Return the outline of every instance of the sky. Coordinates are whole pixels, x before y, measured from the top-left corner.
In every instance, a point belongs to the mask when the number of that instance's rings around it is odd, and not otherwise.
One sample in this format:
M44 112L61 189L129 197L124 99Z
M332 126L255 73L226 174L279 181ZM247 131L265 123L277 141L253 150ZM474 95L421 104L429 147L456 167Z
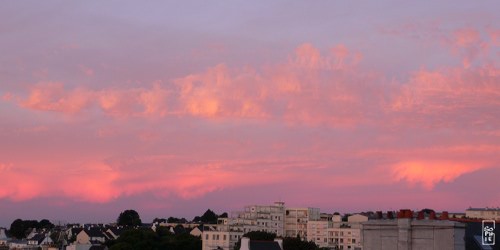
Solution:
M8 227L15 218L75 222L113 222L122 210L135 209L144 221L172 216L191 219L209 208L218 213L241 210L244 205L282 202L291 207L319 207L324 213L430 208L462 213L468 207L500 206L498 182L500 175L500 6L498 1L259 1L175 1L3 1L0 8L0 226Z

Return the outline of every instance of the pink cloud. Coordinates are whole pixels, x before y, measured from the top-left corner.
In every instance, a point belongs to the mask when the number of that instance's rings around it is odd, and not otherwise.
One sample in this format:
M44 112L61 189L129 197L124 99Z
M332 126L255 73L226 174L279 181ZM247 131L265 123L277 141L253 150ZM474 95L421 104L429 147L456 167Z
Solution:
M480 32L478 30L471 28L463 28L455 31L451 39L451 42L454 50L457 50L459 54L463 57L462 61L465 68L469 68L472 62L481 55L485 55L489 48L489 44L482 40Z
M2 100L8 102L9 100L10 102L13 97L12 93L8 92L6 93L2 96Z
M78 87L67 90L62 82L41 82L31 86L28 97L24 98L10 94L4 96L4 100L9 101L16 101L22 107L39 111L50 111L73 115L87 109L97 106L101 108L106 114L117 117L139 116L158 117L166 115L167 111L167 99L169 92L161 87L159 83L155 83L150 89L146 88L113 89L93 90L86 89L82 87Z
M292 124L296 123L314 125L325 124L336 126L354 123L359 115L360 99L364 99L358 88L369 88L368 82L373 76L355 68L361 57L360 53L351 53L345 46L341 45L334 47L331 54L322 56L318 49L309 44L303 44L298 47L287 63L268 66L260 70L248 68L240 69L232 69L222 64L209 69L205 73L193 74L175 80L180 89L180 97L181 105L189 115L211 118L238 118L277 119Z
M40 180L37 176L28 175L17 169L11 164L4 164L0 163L0 175L2 176L3 182L0 188L0 198L9 198L15 201L21 201L31 199L43 195L43 185Z
M430 161L429 161L407 161L398 163L392 167L393 178L398 181L403 180L413 185L420 184L428 190L433 189L435 185L441 182L451 182L460 176L477 170L483 167L480 163L474 162L467 163L465 162Z
M94 76L94 70L84 65L79 65L79 70L87 76L89 77Z
M63 84L58 82L41 82L31 87L31 88L28 98L20 103L21 106L35 110L48 111L53 111L73 114L78 112L89 105L91 100L93 97L93 93L81 88L77 88L70 91L65 90Z
M500 29L492 29L488 31L489 36L492 44L492 46L500 46Z
M446 116L447 127L454 124L467 124L497 122L497 117L491 114L500 106L500 85L496 83L500 80L500 70L492 65L485 65L471 69L453 68L443 68L435 70L421 70L413 73L406 84L401 85L398 92L396 91L391 104L391 110L397 112L390 115L396 119L403 119L410 118L413 122L419 119L434 117L438 118ZM472 110L481 108L482 113L470 112Z

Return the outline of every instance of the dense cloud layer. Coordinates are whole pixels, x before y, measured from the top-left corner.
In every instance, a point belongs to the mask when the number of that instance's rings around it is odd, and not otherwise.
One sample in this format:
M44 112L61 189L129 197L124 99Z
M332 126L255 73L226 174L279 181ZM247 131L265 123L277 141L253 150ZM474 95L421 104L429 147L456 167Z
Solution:
M350 35L344 42L332 36L290 38L293 42L284 42L273 35L264 41L244 39L245 35L234 30L234 37L215 28L214 35L164 27L131 25L134 34L144 34L143 39L133 38L120 24L120 17L115 18L92 31L81 29L87 36L77 34L57 36L23 50L8 39L0 43L15 49L4 53L6 59L0 62L4 69L0 81L0 177L0 204L19 204L39 199L51 199L55 207L73 204L114 204L143 196L156 199L179 211L178 203L205 206L227 202L223 197L204 200L219 195L234 196L229 208L241 204L248 199L261 203L280 198L295 205L331 207L330 194L347 202L346 209L396 208L402 206L436 205L440 208L462 209L472 200L480 205L498 205L500 197L469 192L487 189L489 184L480 181L498 173L500 149L500 107L499 30L491 24L467 24L451 27L436 21L388 25L371 32L373 45L367 45L369 36ZM273 191L256 200L253 190L260 190L275 186ZM43 26L51 33L54 24L48 20ZM144 210L157 206L150 202L144 202ZM21 37L30 37L30 33L11 32ZM104 33L110 27L114 27L113 36ZM383 193L375 201L372 191Z

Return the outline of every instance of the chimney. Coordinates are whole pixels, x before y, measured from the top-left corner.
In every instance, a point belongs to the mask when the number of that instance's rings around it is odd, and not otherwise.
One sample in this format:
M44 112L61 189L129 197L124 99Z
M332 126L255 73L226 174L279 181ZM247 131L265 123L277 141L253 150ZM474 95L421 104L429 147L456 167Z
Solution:
M429 219L432 220L436 220L436 216L435 211L431 211L430 214Z
M283 250L283 239L280 238L276 238L273 240L279 244L281 250Z
M387 211L387 219L394 219L394 216L392 211Z
M418 220L422 220L425 219L424 211L422 210L418 212L418 217L417 218Z
M250 250L250 239L247 237L242 237L241 240L241 245L240 250Z
M413 217L413 211L408 209L406 210L405 211L405 218L407 218L412 219Z
M449 219L449 215L447 211L443 211L441 214L440 219L443 220L448 220Z
M413 217L413 212L411 210L407 209L401 209L398 213L398 219L401 218L405 218L412 219Z
M403 218L404 212L403 214L403 210L399 210L401 211L398 211L397 216L398 220L400 218Z

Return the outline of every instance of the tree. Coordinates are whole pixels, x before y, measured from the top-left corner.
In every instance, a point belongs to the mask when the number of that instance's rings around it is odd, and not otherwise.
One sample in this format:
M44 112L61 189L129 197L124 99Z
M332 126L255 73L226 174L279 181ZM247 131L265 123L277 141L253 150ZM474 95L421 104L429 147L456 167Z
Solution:
M247 233L246 233L242 236L245 237L250 238L250 240L255 240L272 241L276 238L276 234L263 231L252 231ZM240 238L236 244L235 243L234 250L239 250L241 245L241 240Z
M204 223L215 224L217 223L217 220L218 216L211 210L209 209L201 216L200 221Z
M37 228L51 229L55 227L55 225L48 220L47 219L43 219L38 223L38 227Z
M187 223L187 220L184 218L179 218L181 219L174 217L169 217L167 220L168 223Z
M10 227L9 232L12 236L18 239L22 239L22 238L26 237L26 230L24 221L20 219L17 219L12 222Z
M283 241L283 248L289 250L318 250L319 248L314 242L310 241L304 241L299 238L301 237L292 238L294 237L285 237Z
M153 223L165 223L168 221L166 219L162 218L155 218L153 221Z
M188 233L184 233L176 235L170 233L166 227L159 227L156 232L155 232L150 229L138 228L140 229L133 229L126 231L114 242L110 242L108 246L110 250L130 250L135 249L148 250L165 249L188 250L198 250L202 248L201 238L193 236Z
M133 227L134 226L138 226L142 224L142 222L138 213L134 210L125 210L124 212L120 213L120 214L117 220L118 225L125 226L129 226Z
M313 242L304 241L299 237L285 237L283 240L283 249L290 250L319 250L319 247ZM276 238L276 234L262 231L252 231L243 235L243 237L247 237L251 240L255 240L272 241ZM235 245L234 250L239 250L241 245L241 238Z

